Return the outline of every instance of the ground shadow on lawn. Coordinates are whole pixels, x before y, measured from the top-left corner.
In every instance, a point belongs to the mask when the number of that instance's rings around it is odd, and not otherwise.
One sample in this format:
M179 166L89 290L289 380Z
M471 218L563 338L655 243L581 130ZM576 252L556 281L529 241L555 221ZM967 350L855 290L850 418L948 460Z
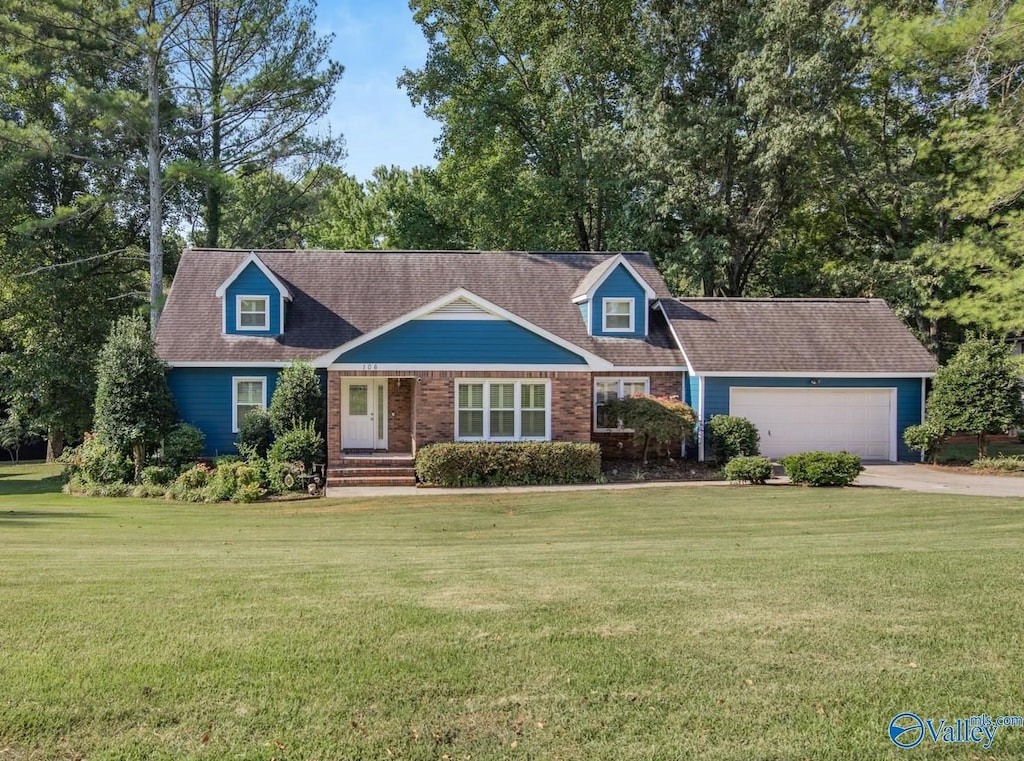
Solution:
M18 523L37 523L51 520L69 518L101 518L106 516L95 513L79 513L63 511L19 510L0 510L0 526Z

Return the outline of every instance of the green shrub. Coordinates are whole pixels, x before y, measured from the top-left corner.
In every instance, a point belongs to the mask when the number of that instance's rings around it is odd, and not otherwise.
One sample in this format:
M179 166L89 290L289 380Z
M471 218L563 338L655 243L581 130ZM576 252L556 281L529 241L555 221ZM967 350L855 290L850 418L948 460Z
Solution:
M173 481L175 472L170 467L164 466L152 465L144 468L142 472L141 479L142 485L155 486L166 486Z
M736 457L743 456L756 456L760 454L759 445L760 437L756 426L749 420L743 417L727 415L714 415L710 420L708 426L709 446L713 457L719 463L726 463Z
M144 483L135 487L131 492L133 497L140 498L161 498L165 496L167 491L167 487L156 484L148 484Z
M75 475L61 488L64 493L78 496L101 497L125 497L131 495L133 491L133 486L123 482L101 483L85 480L79 475Z
M941 431L927 423L919 425L909 426L904 430L903 439L907 447L912 450L923 452L925 459L930 462L934 462L940 446L944 439Z
M302 462L270 461L268 465L268 475L269 489L272 493L281 494L294 491L301 491L304 487L303 477L306 471Z
M268 460L279 462L302 462L305 469L311 472L313 463L323 462L324 456L324 440L317 430L314 422L310 421L305 423L299 423L277 437L268 454Z
M83 442L80 446L66 449L59 459L64 465L64 476L68 479L79 474L83 481L98 484L126 483L134 479L134 463L128 455L96 436L86 433Z
M281 370L269 408L269 416L273 432L277 436L282 436L300 424L311 423L315 429L319 430L326 411L324 403L322 389L314 368L307 362L297 360Z
M417 451L415 464L417 474L422 481L440 486L453 487L480 485L515 485L593 482L600 476L600 450L596 444L565 442L538 442L484 443L445 443L426 446Z
M994 457L979 458L972 463L971 467L980 470L994 470L1006 472L1024 472L1024 456L998 456Z
M205 488L205 502L217 502L233 500L240 491L247 487L256 485L262 493L258 470L245 461L231 461L220 463L210 478Z
M261 499L265 496L266 492L260 484L256 483L243 484L237 489L232 497L232 501L240 503L249 503L257 501Z
M180 474L173 484L187 490L200 490L206 487L210 480L213 472L210 467L204 464L198 464Z
M240 430L236 443L237 448L247 457L254 455L261 457L267 456L273 437L273 432L269 413L261 407L253 409L245 415L239 426Z
M728 481L735 482L757 484L765 484L772 474L771 462L767 457L755 456L738 456L730 460L723 469L723 474Z
M162 459L164 464L176 471L180 471L183 467L192 465L203 455L205 446L205 434L194 426L187 423L179 423L172 428L164 439L162 449Z
M785 456L781 461L787 475L793 483L804 484L812 486L846 486L852 483L863 469L859 456L846 452L837 453L818 451L812 451Z

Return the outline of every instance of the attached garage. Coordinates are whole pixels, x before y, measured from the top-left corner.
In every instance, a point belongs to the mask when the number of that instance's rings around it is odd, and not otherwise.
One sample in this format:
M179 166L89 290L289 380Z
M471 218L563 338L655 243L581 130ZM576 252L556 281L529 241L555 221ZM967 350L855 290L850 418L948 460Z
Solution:
M731 414L748 418L757 426L761 436L761 451L766 457L777 458L796 452L818 450L837 452L846 451L859 455L863 460L896 460L897 449L896 436L896 388L753 388L731 387L729 409Z

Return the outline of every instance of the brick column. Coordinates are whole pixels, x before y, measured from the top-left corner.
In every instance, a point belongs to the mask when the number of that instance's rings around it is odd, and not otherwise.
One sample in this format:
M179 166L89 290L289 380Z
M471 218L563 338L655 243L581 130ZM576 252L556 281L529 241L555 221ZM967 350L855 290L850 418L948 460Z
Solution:
M327 447L328 463L332 465L338 464L342 461L341 442L341 373L328 371L327 392L327 422L326 426L327 436Z

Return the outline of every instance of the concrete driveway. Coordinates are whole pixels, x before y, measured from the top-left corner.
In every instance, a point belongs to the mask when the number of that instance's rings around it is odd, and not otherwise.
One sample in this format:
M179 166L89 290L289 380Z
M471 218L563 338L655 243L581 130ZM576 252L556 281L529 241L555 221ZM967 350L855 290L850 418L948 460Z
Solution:
M855 483L861 486L879 486L919 492L1024 498L1024 477L981 475L962 472L947 468L939 468L920 464L868 464Z

